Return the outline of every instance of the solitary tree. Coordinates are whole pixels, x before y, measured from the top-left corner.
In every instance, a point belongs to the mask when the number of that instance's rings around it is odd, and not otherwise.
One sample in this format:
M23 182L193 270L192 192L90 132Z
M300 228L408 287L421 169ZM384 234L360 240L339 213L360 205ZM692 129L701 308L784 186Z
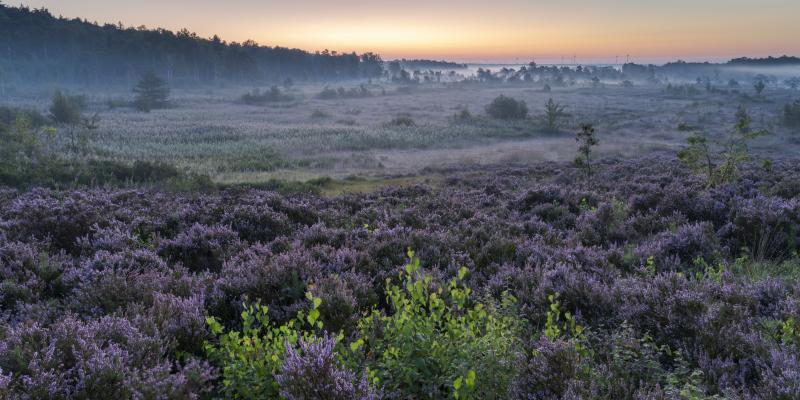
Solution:
M80 97L66 95L59 90L56 90L52 98L51 105L49 109L49 115L53 122L60 124L76 125L80 123L82 118L82 112L84 105Z
M592 124L580 124L580 130L576 136L576 141L579 143L578 154L575 160L576 165L584 169L587 179L591 179L592 173L592 163L591 159L593 147L598 144L598 140L595 135L595 130Z
M137 109L144 112L148 112L154 109L164 108L168 106L169 89L166 82L152 71L144 75L133 90L137 94L134 104Z
M555 102L551 97L545 105L545 109L546 125L548 131L558 131L558 120L562 117L567 115L564 111L567 107Z
M751 129L751 119L744 108L740 107L736 114L736 122L725 140L716 143L715 147L719 148L718 152L712 148L713 143L709 142L705 134L698 132L691 135L687 141L688 146L678 153L678 158L692 169L698 172L702 171L706 174L708 187L738 180L742 164L753 160L749 150L748 142L758 137L770 134L766 129L757 130Z
M760 95L762 93L766 86L764 82L761 80L757 80L755 84L754 83L754 88L757 94Z

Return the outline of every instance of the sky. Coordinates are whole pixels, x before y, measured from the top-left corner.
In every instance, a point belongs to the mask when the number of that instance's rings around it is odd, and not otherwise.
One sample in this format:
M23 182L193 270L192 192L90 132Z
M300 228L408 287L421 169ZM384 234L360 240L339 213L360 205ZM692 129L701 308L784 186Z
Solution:
M628 60L638 62L724 60L739 56L800 55L800 0L573 0L561 1L515 0L407 1L305 0L146 0L128 1L106 0L39 0L20 2L26 6L47 8L55 15L83 18L102 23L122 22L126 26L160 27L173 30L187 28L206 38L216 34L228 41L254 40L262 45L292 47L308 50L375 51L385 59L404 58L427 58L474 62L527 62L532 59L544 63L575 60L579 63L610 63ZM18 4L11 0L6 0L6 5Z

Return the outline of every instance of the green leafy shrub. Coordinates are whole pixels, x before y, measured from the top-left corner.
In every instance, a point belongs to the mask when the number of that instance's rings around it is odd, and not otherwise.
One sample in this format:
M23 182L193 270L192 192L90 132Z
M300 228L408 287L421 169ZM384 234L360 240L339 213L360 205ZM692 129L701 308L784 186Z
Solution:
M308 293L307 297L311 303L308 313L298 312L297 317L280 326L273 325L268 316L268 307L258 304L246 306L241 315L242 329L226 331L222 324L213 317L208 317L206 321L216 340L205 343L204 348L210 359L219 366L222 376L221 394L226 398L247 399L256 399L279 398L280 386L276 378L284 361L287 348L296 348L300 339L307 343L318 341L317 332L321 331L323 324L319 319L319 307L322 301Z
M501 95L494 99L490 104L486 106L486 113L493 118L506 120L523 119L527 117L528 111L527 104L523 101Z
M389 312L385 315L376 310L359 322L360 338L351 345L351 350L362 354L371 378L387 392L405 398L504 398L514 375L514 365L519 356L517 334L521 324L514 314L515 298L505 293L500 305L479 303L473 299L471 290L462 284L467 272L466 268L461 268L457 278L451 280L445 287L437 286L430 275L421 270L419 259L409 250L410 262L405 265L399 285L387 280L386 289Z
M780 323L780 329L781 337L782 341L785 345L793 347L800 350L800 327L796 322L795 318L790 317L785 321Z

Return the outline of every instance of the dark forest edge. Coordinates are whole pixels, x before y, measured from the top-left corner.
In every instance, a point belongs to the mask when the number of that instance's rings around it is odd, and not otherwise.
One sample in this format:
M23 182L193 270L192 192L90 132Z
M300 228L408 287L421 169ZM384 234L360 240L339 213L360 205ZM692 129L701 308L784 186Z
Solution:
M204 84L241 83L251 84L282 83L297 81L328 81L377 78L391 76L392 65L386 65L379 55L373 52L358 54L325 50L313 52L294 48L262 46L251 40L243 42L228 42L215 35L211 38L203 38L185 28L177 32L160 28L126 27L122 25L92 23L85 19L56 17L47 10L8 6L0 3L0 95L16 87L25 87L35 84L50 88L53 84L95 86L131 86L145 73L154 72L176 87ZM737 58L725 63L701 63L678 61L659 66L628 63L622 66L622 73L629 77L648 77L657 74L708 74L720 69L739 67L775 67L800 65L800 58L785 56L758 58ZM390 63L409 70L446 69L464 69L467 65L446 61L402 59Z

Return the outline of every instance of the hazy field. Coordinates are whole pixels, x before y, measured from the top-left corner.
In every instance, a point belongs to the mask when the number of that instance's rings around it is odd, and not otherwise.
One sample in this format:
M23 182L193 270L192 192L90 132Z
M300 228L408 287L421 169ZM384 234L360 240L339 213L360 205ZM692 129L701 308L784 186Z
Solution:
M352 175L370 177L416 175L425 170L469 164L522 163L546 160L571 160L575 153L574 135L580 122L594 123L600 140L597 152L601 155L635 156L654 150L678 150L689 133L678 129L680 122L718 136L731 129L737 105L746 106L756 126L770 128L772 135L756 143L755 150L773 156L800 151L800 144L780 123L782 108L795 94L789 89L768 88L763 97L734 94L701 93L679 98L666 93L663 85L638 84L630 89L611 82L597 89L581 84L545 92L536 86L507 84L428 84L405 86L384 83L368 85L369 97L324 100L317 98L324 85L301 85L281 90L293 99L256 106L238 103L238 98L252 88L234 88L197 90L173 89L171 98L174 108L143 113L122 107L111 109L107 103L131 98L129 93L89 94L91 112L98 112L101 120L92 145L94 157L130 162L140 160L171 162L188 171L209 175L217 182L260 182L271 179L302 180L323 176L340 178ZM530 111L527 120L505 121L487 118L484 107L500 94L526 101ZM560 132L546 132L543 128L544 103L550 98L566 106L569 115L560 122ZM18 99L16 103L45 110L50 97ZM390 121L399 115L412 118L414 126L394 126ZM465 108L474 116L470 121L455 121L453 116ZM330 85L348 88L358 87L358 82ZM743 86L741 93L752 92L752 88Z

